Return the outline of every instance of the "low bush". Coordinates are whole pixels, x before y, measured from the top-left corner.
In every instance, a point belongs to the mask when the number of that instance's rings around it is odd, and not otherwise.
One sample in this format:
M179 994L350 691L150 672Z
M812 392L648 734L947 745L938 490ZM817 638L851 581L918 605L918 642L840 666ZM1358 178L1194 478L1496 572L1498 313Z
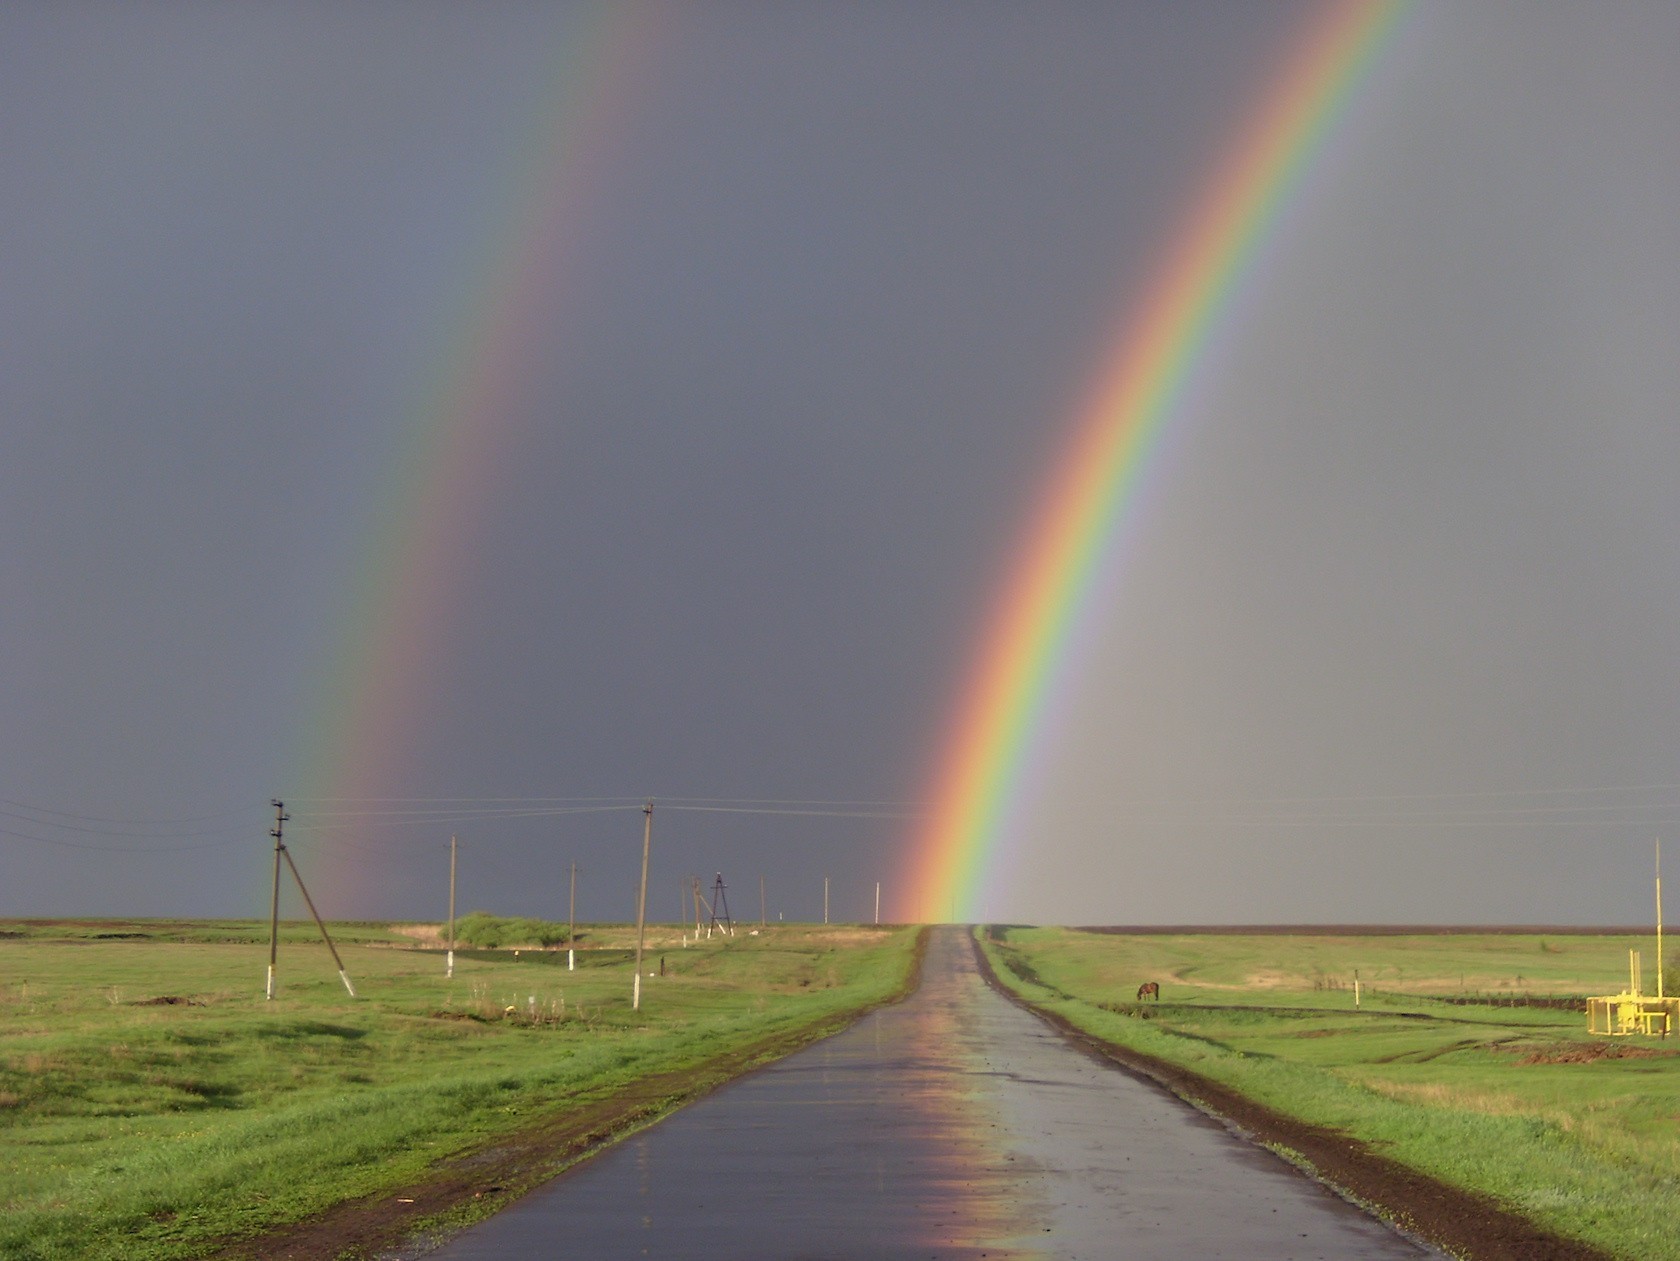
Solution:
M523 917L503 917L476 910L459 919L456 925L456 941L460 944L483 949L495 949L507 947L549 947L567 941L569 930L568 924Z

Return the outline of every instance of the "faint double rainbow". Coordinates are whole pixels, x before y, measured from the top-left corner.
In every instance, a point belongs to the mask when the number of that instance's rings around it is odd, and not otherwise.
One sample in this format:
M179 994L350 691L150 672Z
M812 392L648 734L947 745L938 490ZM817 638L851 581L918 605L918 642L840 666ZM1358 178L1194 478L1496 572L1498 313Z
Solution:
M566 284L568 263L588 226L589 202L620 144L619 131L662 39L645 6L600 4L568 11L552 30L553 55L535 110L505 162L506 180L486 190L479 227L456 245L454 295L437 321L436 348L426 376L411 387L395 426L397 442L353 568L324 682L305 719L294 783L300 803L318 819L353 818L370 800L400 794L415 731L422 730L469 588L480 519L493 503L497 480L518 466L517 448L530 424L519 398L534 372L552 357L544 352ZM362 830L348 821L318 834L316 847L336 911L351 912L367 862L352 854Z
M1164 253L1165 261L1073 424L1071 441L1047 481L1045 495L986 620L925 796L931 807L910 843L903 918L922 921L976 918L984 880L1009 839L1004 834L1033 749L1044 740L1048 702L1139 487L1151 452L1177 411L1266 242L1399 23L1403 0L1337 0L1312 17L1294 54L1273 81Z

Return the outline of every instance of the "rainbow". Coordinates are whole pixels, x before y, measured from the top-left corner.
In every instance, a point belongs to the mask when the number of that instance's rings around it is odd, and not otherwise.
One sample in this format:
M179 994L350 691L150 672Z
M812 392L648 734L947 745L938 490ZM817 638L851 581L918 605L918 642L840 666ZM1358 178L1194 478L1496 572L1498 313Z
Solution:
M983 879L994 864L1033 748L1043 740L1048 702L1139 487L1151 452L1176 412L1261 251L1396 26L1403 7L1399 0L1338 0L1309 21L1302 42L1262 98L1164 255L1165 261L1073 424L1072 440L1051 472L1045 492L983 628L924 798L931 808L911 841L902 918L923 922L976 918Z
M347 615L300 742L296 800L313 812L413 791L401 779L411 751L408 734L423 727L469 584L477 527L522 435L520 395L554 325L552 308L579 239L600 170L616 147L613 129L634 113L627 104L655 46L647 13L628 5L580 11L561 33L556 60L523 146L511 155L509 184L492 191L481 238L464 243L456 261L458 298L443 316L429 372L414 388L397 422L398 444L353 569ZM350 823L298 839L315 848L328 876L319 885L340 890L331 913L348 912L366 863L354 860L361 830Z

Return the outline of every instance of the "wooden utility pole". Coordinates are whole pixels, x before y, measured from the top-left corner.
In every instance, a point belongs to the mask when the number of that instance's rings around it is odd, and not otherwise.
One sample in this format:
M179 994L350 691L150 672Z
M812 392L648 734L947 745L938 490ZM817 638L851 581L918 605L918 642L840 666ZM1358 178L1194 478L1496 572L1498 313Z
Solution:
M575 902L577 871L577 865L575 860L571 863L570 882L568 954L568 971L575 970Z
M644 840L638 901L637 940L635 955L635 977L633 989L633 1010L639 1011L645 927L645 907L651 836L651 822L653 814L653 804L650 799L644 806Z
M760 902L761 906L760 921L761 930L765 925L766 921L765 900L765 882L764 877L761 873L760 882Z
M829 876L825 875L823 885L823 922L825 926L829 924Z
M880 894L881 886L878 880L875 886L875 903L874 922L877 927L880 923Z
M278 909L278 899L284 822L290 817L284 813L282 800L275 799L270 802L276 813L275 825L269 834L274 840L274 865L271 904L271 928L270 957L267 970L266 999L272 1002L276 993L276 984Z
M446 970L446 977L452 977L454 964L455 942L455 908L457 853L457 838L452 834L451 841L450 873Z

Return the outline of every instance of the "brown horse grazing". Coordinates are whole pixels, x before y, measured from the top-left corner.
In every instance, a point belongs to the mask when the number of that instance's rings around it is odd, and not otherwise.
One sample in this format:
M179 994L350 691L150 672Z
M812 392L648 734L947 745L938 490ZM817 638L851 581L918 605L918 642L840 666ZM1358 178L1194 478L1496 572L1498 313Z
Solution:
M1159 1002L1160 990L1158 982L1150 981L1141 985L1137 992L1137 1000L1141 1001L1147 997Z

